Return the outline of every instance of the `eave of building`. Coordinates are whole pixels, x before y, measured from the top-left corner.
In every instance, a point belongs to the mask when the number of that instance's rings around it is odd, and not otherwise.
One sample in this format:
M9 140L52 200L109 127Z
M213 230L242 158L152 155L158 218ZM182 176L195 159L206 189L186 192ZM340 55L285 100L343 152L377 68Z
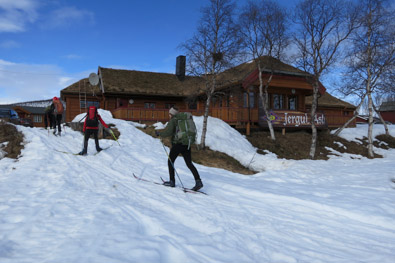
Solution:
M277 71L273 71L272 81L268 86L275 87L282 87L298 89L311 90L312 92L312 85L307 82L307 78L309 75L305 73L292 72L284 71ZM246 89L252 85L259 85L259 71L260 70L256 69L245 77L242 83L243 88ZM290 82L287 84L276 84L274 80L286 80L297 81L300 83L294 83ZM262 78L269 78L272 72L266 69L262 71ZM320 83L319 92L322 96L326 91L326 88Z

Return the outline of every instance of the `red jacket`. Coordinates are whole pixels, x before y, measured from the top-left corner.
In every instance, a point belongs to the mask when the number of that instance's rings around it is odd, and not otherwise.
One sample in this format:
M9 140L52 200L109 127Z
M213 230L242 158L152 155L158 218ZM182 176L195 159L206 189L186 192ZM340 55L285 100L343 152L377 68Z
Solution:
M86 129L91 129L98 130L98 125L96 126L90 126L92 127L86 125L88 118L86 117L84 122L83 131L84 133ZM105 128L109 128L107 124L104 122L99 114L97 114L97 118Z

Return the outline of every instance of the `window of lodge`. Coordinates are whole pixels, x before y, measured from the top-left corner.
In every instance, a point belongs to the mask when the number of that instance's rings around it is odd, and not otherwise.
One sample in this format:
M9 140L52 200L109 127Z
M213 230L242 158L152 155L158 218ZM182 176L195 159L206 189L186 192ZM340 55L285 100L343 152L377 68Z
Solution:
M82 100L80 102L80 107L83 108L89 108L90 106L94 106L98 108L100 107L100 102L96 101L86 101L86 102Z
M197 102L196 101L192 101L188 103L188 109L195 110L197 109Z
M297 110L297 96L289 96L288 99L288 109L291 110Z
M271 95L273 96L273 109L282 109L284 108L283 99L283 95L279 94L275 94Z
M250 108L254 108L255 104L255 93L253 92L244 92L243 97L244 95L243 100L243 105L246 109L248 106L248 100L249 102L249 106Z
M173 103L165 103L165 109L169 109L175 106L175 104Z
M41 123L42 121L42 116L40 115L33 115L33 122L37 123Z
M155 103L153 102L145 102L144 104L144 108L149 109L155 109L156 107Z

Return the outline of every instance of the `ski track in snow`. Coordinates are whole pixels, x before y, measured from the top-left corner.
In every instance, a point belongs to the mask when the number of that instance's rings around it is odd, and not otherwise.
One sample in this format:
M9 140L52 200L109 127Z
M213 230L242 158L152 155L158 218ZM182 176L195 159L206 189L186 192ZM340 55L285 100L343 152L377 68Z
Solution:
M335 157L327 161L288 161L269 156L256 156L255 169L266 170L250 177L218 169L196 165L205 186L203 190L210 195L188 194L177 188L173 189L134 179L132 173L149 180L160 182L160 176L167 178L167 157L159 140L146 135L129 122L112 119L108 112L100 111L106 123L114 123L121 132L118 145L115 141L100 140L100 147L114 146L95 155L94 139L89 140L88 156L77 156L58 152L54 149L75 153L81 151L83 135L67 128L59 138L42 129L18 127L25 135L25 147L18 161L5 158L0 161L0 262L215 262L395 262L395 192L387 181L393 174L395 150L386 151L385 159L359 160ZM208 136L207 141L219 149L224 142L218 137L229 129L228 143L221 151L228 152L238 142L244 151L253 151L253 147L246 144L244 138L226 125L211 119L212 137ZM174 164L185 187L193 187L194 179L180 156ZM238 159L248 164L252 155L234 153ZM196 117L197 127L202 121Z

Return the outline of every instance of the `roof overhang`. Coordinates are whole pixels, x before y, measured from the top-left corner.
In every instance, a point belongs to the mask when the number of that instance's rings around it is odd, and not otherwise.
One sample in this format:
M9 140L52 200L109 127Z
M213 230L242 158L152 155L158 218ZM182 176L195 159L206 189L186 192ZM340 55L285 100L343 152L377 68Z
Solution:
M23 112L27 114L31 114L31 112L30 112L24 108L20 106L16 106L12 108L16 111L18 111L16 110Z
M306 74L281 71L275 71L273 74L272 80L288 80L287 84L283 86L285 88L290 87L288 88L304 89L313 91L313 86L309 83L307 79L310 76ZM242 88L246 89L252 85L256 85L259 80L259 71L260 70L256 69L248 75L245 78L242 83ZM262 78L270 78L271 72L263 70L262 73ZM322 96L326 92L326 88L320 83L319 92ZM277 85L273 82L270 86L279 86L279 84Z

